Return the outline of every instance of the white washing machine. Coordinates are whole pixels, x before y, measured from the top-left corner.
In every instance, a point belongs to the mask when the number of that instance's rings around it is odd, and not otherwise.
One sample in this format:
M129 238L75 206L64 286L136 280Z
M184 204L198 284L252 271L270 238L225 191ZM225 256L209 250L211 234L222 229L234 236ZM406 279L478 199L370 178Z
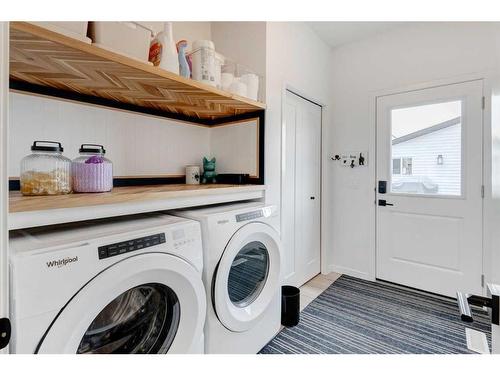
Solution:
M13 328L10 349L14 353L204 353L203 327L206 311L206 298L201 276L203 262L200 227L198 222L161 214L150 214L131 217L123 217L54 227L36 228L12 232L10 241L11 259L11 317Z
M177 211L172 214L201 222L204 251L204 265L203 278L207 295L207 317L205 325L205 353L256 353L279 332L281 311L280 292L280 268L281 256L279 234L270 224L273 216L277 214L276 207L255 203L243 203Z

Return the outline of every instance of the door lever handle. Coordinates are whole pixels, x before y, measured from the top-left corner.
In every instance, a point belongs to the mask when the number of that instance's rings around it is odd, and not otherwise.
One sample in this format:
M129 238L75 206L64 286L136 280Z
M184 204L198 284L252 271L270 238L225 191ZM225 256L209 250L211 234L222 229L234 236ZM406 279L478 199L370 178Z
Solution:
M394 206L394 204L388 203L387 204L386 200L380 199L378 201L378 205L381 206Z

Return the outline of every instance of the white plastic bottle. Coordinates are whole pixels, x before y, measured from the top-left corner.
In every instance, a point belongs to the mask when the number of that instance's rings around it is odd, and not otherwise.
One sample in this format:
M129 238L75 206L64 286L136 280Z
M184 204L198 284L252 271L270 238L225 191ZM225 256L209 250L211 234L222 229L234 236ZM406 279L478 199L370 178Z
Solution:
M160 68L174 73L179 75L179 64L177 51L175 41L174 43L172 28L172 22L164 22L164 30L160 32L157 38L161 46Z

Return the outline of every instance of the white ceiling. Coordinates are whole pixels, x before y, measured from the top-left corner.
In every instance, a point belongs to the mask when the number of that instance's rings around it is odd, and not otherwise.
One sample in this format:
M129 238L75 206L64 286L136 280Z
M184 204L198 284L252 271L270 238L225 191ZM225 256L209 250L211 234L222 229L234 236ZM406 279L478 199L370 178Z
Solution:
M307 22L308 25L328 44L332 47L337 47L344 44L360 40L389 30L410 24L413 22Z

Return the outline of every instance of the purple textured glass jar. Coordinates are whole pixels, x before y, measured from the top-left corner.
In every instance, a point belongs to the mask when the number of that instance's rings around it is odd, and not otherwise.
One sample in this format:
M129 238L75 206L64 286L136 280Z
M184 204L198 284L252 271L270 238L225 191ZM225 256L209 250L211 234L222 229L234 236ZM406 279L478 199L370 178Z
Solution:
M83 193L104 192L112 190L113 186L113 171L112 162L108 159L104 157L106 151L102 145L88 144L82 144L79 150L80 156L72 161L73 191Z

